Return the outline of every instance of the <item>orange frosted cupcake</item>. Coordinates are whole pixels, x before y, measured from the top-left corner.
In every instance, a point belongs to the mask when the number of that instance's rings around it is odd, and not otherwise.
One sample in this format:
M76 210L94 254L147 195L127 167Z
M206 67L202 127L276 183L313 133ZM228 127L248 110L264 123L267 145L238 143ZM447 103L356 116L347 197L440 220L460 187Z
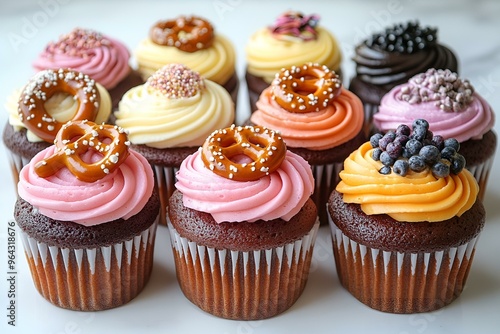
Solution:
M340 282L351 294L363 303L377 310L394 313L411 313L432 311L448 305L460 295L464 288L474 255L477 240L485 222L485 210L481 200L477 198L479 188L474 176L466 169L463 157L457 152L451 155L440 155L437 146L433 144L424 144L428 123L422 120L415 120L411 134L406 124L401 126L396 137L375 135L351 154L344 164L344 170L340 172L341 181L331 195L328 204L334 256ZM401 145L405 141L410 142L411 151L403 156ZM445 143L448 152L454 145L451 140Z
M311 63L307 63L300 66L292 66L277 73L272 85L264 90L257 101L257 110L251 115L250 120L251 124L261 125L279 131L287 145L288 149L306 159L312 167L316 182L313 197L317 205L321 222L327 223L325 205L329 195L338 182L338 173L342 168L344 159L365 140L363 129L363 107L359 98L349 91L343 88L337 75L325 66Z

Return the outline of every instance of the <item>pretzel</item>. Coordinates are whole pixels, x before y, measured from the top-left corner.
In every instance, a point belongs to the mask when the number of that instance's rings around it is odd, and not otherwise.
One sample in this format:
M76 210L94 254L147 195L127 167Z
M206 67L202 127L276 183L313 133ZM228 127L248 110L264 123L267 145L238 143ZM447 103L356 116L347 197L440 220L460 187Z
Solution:
M272 98L283 108L291 112L302 113L317 111L328 106L331 101L340 94L341 88L341 82L338 75L333 71L329 70L327 66L310 63L307 63L300 67L294 66L287 69L283 69L277 74L272 84Z
M213 27L209 22L202 18L194 16L184 17L186 16L181 16L173 20L159 21L150 29L150 37L153 42L160 45L173 46L185 52L193 52L210 47L212 45L214 36L213 31Z
M34 168L36 173L41 177L47 177L52 175L65 166L80 180L87 182L93 182L101 179L118 168L122 162L126 159L129 153L128 148L129 142L126 134L124 130L117 126L103 124L99 125L89 121L73 121L65 124L58 133L54 142L56 147L55 153L51 156L36 163ZM86 162L80 157L90 149L103 155L100 160L91 162ZM106 138L110 140L105 142Z
M231 127L214 131L203 144L201 157L206 167L218 175L238 181L249 181L256 180L271 173L279 168L286 155L286 146L280 135L275 131L259 126L237 126L232 125ZM241 158L246 155L246 159Z
M94 80L90 79L87 75L67 69L60 69L58 70L44 70L36 74L24 88L19 100L19 107L18 112L20 117L26 128L42 139L48 142L53 142L56 135L64 123L56 120L45 110L45 102L51 98L54 94L61 93L65 93L73 96L78 103L78 109L71 120L94 120L98 112L100 100L100 96Z

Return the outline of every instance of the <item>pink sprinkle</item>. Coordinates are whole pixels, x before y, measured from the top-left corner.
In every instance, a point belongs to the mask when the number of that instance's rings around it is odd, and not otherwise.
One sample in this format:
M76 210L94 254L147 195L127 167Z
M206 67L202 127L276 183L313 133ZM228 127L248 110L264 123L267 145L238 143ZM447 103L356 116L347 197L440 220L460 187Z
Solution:
M200 91L205 88L204 79L196 72L181 64L168 64L154 73L151 77L149 77L146 84L159 91L167 97L172 99L187 98L195 96Z
M61 36L58 41L50 43L46 48L46 52L53 54L65 54L82 57L87 55L91 49L103 46L107 46L112 43L100 33L92 30L79 28L76 28L69 33Z

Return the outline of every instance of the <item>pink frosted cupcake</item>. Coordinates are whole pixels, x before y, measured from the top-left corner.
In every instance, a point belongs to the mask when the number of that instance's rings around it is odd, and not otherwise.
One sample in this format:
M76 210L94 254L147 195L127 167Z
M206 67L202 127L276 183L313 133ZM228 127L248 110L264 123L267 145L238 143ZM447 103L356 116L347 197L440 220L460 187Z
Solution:
M459 78L457 74L448 70L430 69L424 73L419 74L410 79L407 83L397 86L384 96L381 103L379 112L374 115L374 125L378 130L385 132L396 129L398 124L411 125L414 118L423 118L428 121L434 136L443 136L438 140L454 138L460 143L460 151L467 161L467 167L475 177L479 184L480 188L479 198L484 199L489 173L493 163L498 138L493 130L495 116L491 107L475 90L468 80ZM433 139L431 134L428 139Z
M33 63L33 67L37 70L65 68L70 68L88 75L106 88L110 93L112 100L113 107L116 107L118 102L123 94L129 89L142 83L143 81L139 73L132 69L129 64L130 54L126 46L122 43L115 39L90 29L76 28L70 32L61 36L57 41L49 43L46 47L38 56Z
M170 199L169 210L169 228L179 284L186 297L203 310L219 317L243 320L263 319L277 315L292 306L301 294L306 284L316 235L319 226L316 207L310 198L314 185L313 177L309 166L305 160L286 149L285 144L277 133L262 127L232 127L216 131L207 138L202 148L184 160L177 175L176 190Z
M338 173L342 168L343 162L348 155L366 139L363 130L363 107L359 98L351 92L342 87L337 74L324 65L308 63L283 69L277 75L272 84L262 92L257 103L257 109L250 117L250 123L279 131L289 150L303 157L311 165L316 182L313 198L318 208L320 220L326 224L327 220L325 205L329 195L339 180Z
M122 129L114 126L82 121L69 122L59 131L56 143L39 153L22 169L18 186L19 196L15 206L14 216L18 226L35 287L44 298L59 307L75 310L91 311L107 309L123 305L132 299L143 289L151 273L159 204L159 198L154 189L153 173L146 159L127 147L127 137Z

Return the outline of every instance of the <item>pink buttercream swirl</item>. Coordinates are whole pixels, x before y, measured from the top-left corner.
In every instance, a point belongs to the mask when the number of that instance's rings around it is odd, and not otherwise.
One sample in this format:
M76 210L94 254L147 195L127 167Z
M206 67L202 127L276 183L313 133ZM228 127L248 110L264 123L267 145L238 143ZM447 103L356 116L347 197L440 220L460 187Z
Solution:
M239 222L246 221L253 222L259 220L267 221L279 218L288 221L297 214L312 194L314 187L314 181L310 166L303 158L287 150L286 156L280 167L273 173L254 181L236 181L217 175L204 166L199 150L184 160L177 174L176 188L183 193L183 203L186 207L203 212L210 213L217 223L228 222Z
M278 38L283 38L283 36L291 36L299 38L305 41L314 40L317 38L317 33L316 28L320 19L319 15L315 14L309 15L305 15L299 12L292 11L288 11L277 18L274 24L270 29L273 35Z
M130 71L129 62L130 54L125 45L116 40L91 30L76 28L68 34L61 36L58 41L49 43L45 49L32 64L37 71L48 69L69 68L85 73L108 89L112 89L127 76Z
M64 221L72 221L86 226L90 226L108 222L121 218L128 219L141 211L151 196L154 186L154 177L150 165L144 157L133 150L129 150L129 155L116 171L95 182L86 182L78 180L67 168L63 168L50 177L43 178L38 176L34 169L35 163L53 155L55 150L55 146L51 146L36 155L29 164L21 170L18 186L19 196L35 207L40 213L52 219ZM97 153L89 153L86 159L93 160L99 160L102 156Z
M417 103L411 103L400 98L404 91L408 91L408 82L394 88L382 98L378 113L374 115L373 123L377 129L383 132L396 129L399 124L406 124L411 126L414 119L419 118L426 119L429 123L429 129L436 135L440 135L446 138L455 138L460 142L464 142L471 139L475 140L479 139L493 128L495 120L493 111L490 105L476 92L472 93L472 97L468 105L459 111L453 112L448 112L436 105L436 101L430 100Z

